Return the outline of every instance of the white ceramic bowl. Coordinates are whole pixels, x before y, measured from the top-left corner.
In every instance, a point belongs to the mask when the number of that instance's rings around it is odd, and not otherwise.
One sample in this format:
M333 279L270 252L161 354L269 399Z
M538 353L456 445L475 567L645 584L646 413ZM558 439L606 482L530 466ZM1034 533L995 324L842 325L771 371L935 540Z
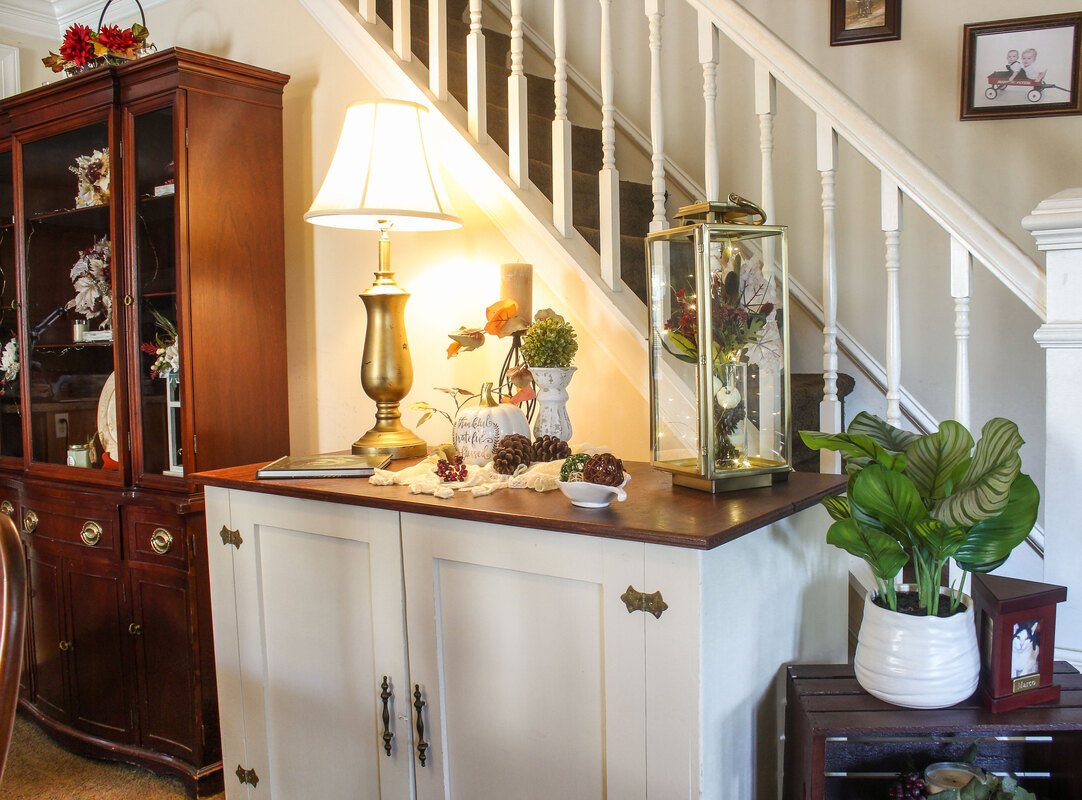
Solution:
M582 481L575 481L571 482L557 481L558 486L562 493L569 498L573 505L586 508L600 508L607 507L614 498L621 503L628 497L624 489L632 476L625 472L625 478L619 486L608 486Z

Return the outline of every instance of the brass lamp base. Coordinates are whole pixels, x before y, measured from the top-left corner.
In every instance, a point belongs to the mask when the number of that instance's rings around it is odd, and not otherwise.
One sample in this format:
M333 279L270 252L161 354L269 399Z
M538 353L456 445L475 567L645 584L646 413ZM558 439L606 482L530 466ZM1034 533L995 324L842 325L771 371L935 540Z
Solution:
M377 403L377 423L352 445L351 452L355 454L390 453L393 460L425 457L427 453L427 443L401 423L397 401L392 403L384 402Z

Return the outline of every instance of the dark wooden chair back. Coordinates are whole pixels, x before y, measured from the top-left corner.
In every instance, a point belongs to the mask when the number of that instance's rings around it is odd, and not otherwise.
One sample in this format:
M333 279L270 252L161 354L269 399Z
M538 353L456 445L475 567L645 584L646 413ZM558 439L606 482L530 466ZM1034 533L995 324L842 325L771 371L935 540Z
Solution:
M27 609L27 583L25 554L19 534L11 518L6 514L0 513L0 573L2 577L0 619L0 781L2 779L13 728L18 699L23 655Z

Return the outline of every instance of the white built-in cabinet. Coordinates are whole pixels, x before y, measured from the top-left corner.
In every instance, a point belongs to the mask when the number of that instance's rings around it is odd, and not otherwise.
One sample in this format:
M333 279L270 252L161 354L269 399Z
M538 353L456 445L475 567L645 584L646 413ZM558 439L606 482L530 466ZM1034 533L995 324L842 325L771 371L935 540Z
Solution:
M784 661L845 659L844 563L820 546L826 517L814 508L712 550L704 551L208 486L206 492L213 611L227 800L445 799L602 800L769 797L776 791L776 678ZM660 617L629 609L622 598L628 588L661 593L669 606ZM781 597L765 594L754 570L781 581Z

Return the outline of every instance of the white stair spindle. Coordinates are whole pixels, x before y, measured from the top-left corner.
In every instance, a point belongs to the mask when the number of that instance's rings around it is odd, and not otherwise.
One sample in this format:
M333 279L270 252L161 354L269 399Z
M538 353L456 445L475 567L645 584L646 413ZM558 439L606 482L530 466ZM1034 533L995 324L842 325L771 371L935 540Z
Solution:
M972 256L967 247L952 235L950 244L951 293L955 306L956 369L955 392L955 419L968 428L970 424L970 385L969 352L970 324L969 318L972 287Z
M447 23L446 0L428 0L429 58L429 89L437 99L443 101L448 99L447 68Z
M764 63L757 61L755 65L755 112L760 122L761 180L761 195L760 204L766 214L768 224L778 224L775 215L774 179L774 117L776 113L776 82ZM764 370L760 374L759 408L760 452L769 456L780 453L784 430L778 428L782 423L782 388L773 372ZM762 240L764 278L773 291L777 292L776 240L772 237Z
M822 254L824 327L823 367L824 375L824 395L820 405L820 430L829 433L840 433L842 426L842 408L837 389L838 353L837 298L837 280L835 214L836 202L835 185L838 157L838 138L830 120L819 114L816 123L817 138L816 142L817 166L821 178L823 223ZM820 472L836 474L841 472L841 458L839 453L820 450Z
M508 78L508 136L509 174L515 185L521 188L528 182L527 91L527 80L524 70L524 62L522 0L511 0L511 14L510 18L511 30L511 72Z
M552 124L553 204L553 224L564 237L570 236L573 228L572 207L572 173L571 142L572 130L567 111L567 100L568 94L566 44L567 39L566 0L554 0L553 30L554 34L554 86L555 116Z
M720 200L720 175L717 132L717 72L719 56L718 33L710 15L700 10L698 17L698 54L703 73L703 91L705 119L704 142L704 177L706 201L712 202Z
M412 58L410 45L411 35L410 0L392 0L392 32L393 48L396 55L401 61L409 62Z
M615 132L614 67L612 49L612 29L611 12L612 0L599 0L601 9L601 77L602 99L602 138L603 162L599 177L600 213L600 254L602 279L611 291L620 291L622 286L620 255L619 174L616 168L615 155Z
M482 0L469 0L470 28L466 43L467 55L467 121L468 131L478 143L488 142L487 131L487 97L485 41L482 29Z
M665 172L663 94L661 63L661 54L662 42L661 32L664 13L664 0L645 0L645 12L649 22L649 44L651 60L651 79L650 92L652 159L652 188L653 214L649 227L650 232L663 230L667 227L665 204L666 187Z
M376 9L376 4L375 0L359 0L358 7L359 14L363 22L370 24L374 24L377 18Z
M896 182L887 173L881 173L881 201L882 229L885 235L887 283L887 333L886 372L887 380L886 399L887 403L886 420L891 425L900 426L901 422L901 325L900 302L900 242L902 221L901 212L901 192Z

